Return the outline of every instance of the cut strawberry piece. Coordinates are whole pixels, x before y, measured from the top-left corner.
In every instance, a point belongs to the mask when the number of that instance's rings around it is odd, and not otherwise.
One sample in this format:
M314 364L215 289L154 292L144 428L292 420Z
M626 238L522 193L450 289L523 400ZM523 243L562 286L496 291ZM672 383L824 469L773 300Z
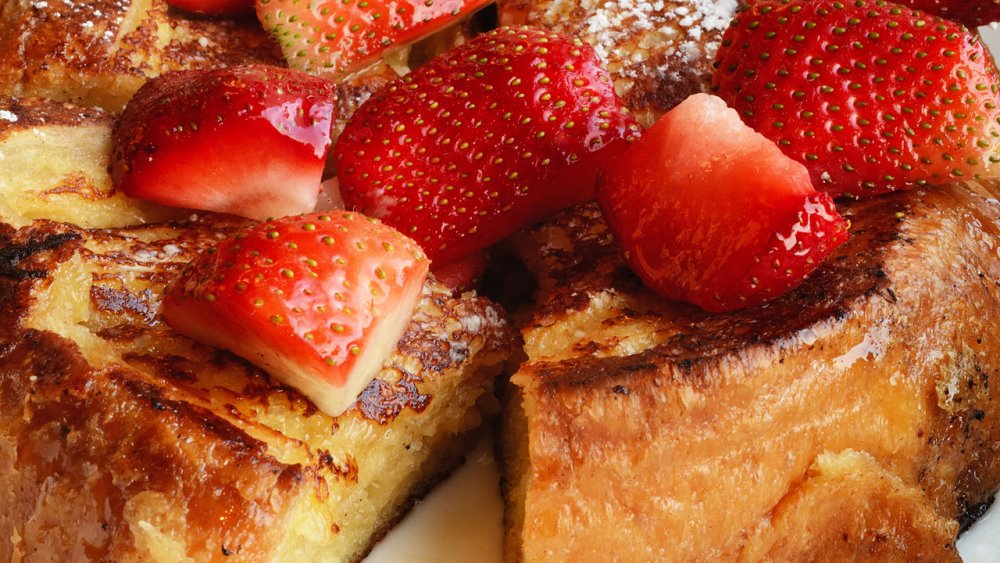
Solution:
M325 158L330 145L335 103L335 87L328 81L288 70L261 66L245 66L225 69L173 72L152 80L142 87L125 108L114 134L115 145L110 167L115 184L128 195L167 205L235 214L256 219L262 219L311 211L316 204Z
M488 263L489 256L488 252L479 252L454 261L432 270L436 279L456 293L460 293L472 289L485 273Z
M806 164L817 187L834 194L869 195L917 186L995 175L1000 145L999 75L982 43L959 25L881 1L838 2L831 0L760 0L736 17L725 35L718 57L714 88L753 127L778 144L786 154Z
M640 129L620 105L608 75L590 47L579 41L533 28L502 28L483 35L421 67L387 87L358 110L338 140L334 153L341 191L346 206L380 218L416 239L439 265L476 252L564 206L592 199L596 171L625 149Z
M338 73L343 74L357 70L393 49L401 47L425 37L487 4L490 0L320 0L308 2L297 0L256 0L256 10L260 22L279 42L290 67L314 74Z
M350 213L338 212L284 218L254 226L247 231L219 243L217 247L199 257L168 287L163 307L164 318L175 330L196 340L234 352L305 394L319 408L333 417L348 409L381 368L407 327L423 287L429 264L416 243L376 220Z
M900 4L922 10L928 13L959 22L971 28L989 24L1000 20L1000 1L996 0L896 0Z
M210 16L219 16L226 17L235 16L252 13L254 6L254 0L167 0L167 4L173 7L192 13Z
M848 235L845 221L839 216L829 195L814 190L805 167L782 154L775 144L742 123L737 113L716 97L701 93L686 100L658 121L629 151L615 160L607 169L597 190L600 206L633 269L650 288L671 299L689 301L713 313L757 305L784 294L802 282Z

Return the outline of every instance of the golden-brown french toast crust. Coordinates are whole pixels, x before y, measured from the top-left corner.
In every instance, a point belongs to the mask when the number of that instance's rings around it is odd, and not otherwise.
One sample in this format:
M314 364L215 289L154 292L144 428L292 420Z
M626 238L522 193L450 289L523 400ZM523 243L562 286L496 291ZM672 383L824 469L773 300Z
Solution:
M181 223L94 230L43 220L18 230L0 224L0 307L9 323L0 340L0 478L9 486L0 492L2 535L17 541L0 542L0 559L79 553L78 559L136 560L221 559L224 551L242 561L281 558L359 560L420 492L458 463L471 435L495 409L491 383L509 353L512 338L501 315L489 302L471 295L455 296L431 280L408 330L392 357L355 407L335 420L321 413L295 391L269 379L265 373L228 354L191 343L171 331L159 318L159 296L165 283L197 253L246 221L209 215Z
M512 379L513 387L504 435L508 510L515 518L508 530L508 556L513 559L586 559L588 553L614 552L624 558L685 560L702 557L737 559L769 551L760 543L774 540L767 515L806 477L817 456L853 449L871 457L878 466L927 499L925 504L955 531L953 520L991 495L1000 481L1000 465L995 446L1000 440L1000 391L988 384L1000 374L1000 280L998 183L904 193L852 204L844 210L853 223L851 240L794 292L763 307L722 315L709 315L690 306L663 301L644 289L627 267L594 207L582 207L555 218L523 236L516 245L541 280L537 309L522 329L528 359ZM900 515L898 537L940 537L941 523ZM789 523L785 531L799 548L823 554L825 547L804 541L813 531ZM909 560L934 560L930 551L907 551L903 541L894 556ZM863 511L880 505L861 494L849 501ZM873 484L879 472L872 470L861 481ZM865 557L861 542L852 556ZM815 534L818 543L836 536ZM930 527L913 531L906 522ZM951 540L945 551L956 557Z
M164 0L98 0L83 2L4 0L0 14L0 93L23 96L38 96L119 110L145 80L171 70L202 68L223 65L256 63L282 65L279 48L254 20L237 21L193 18L170 10Z

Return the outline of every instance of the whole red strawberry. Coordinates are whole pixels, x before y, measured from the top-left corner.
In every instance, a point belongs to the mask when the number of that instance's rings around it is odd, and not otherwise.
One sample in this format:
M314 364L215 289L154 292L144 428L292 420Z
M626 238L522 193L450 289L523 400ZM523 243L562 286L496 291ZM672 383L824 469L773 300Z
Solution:
M959 22L971 28L986 25L992 22L1000 21L1000 0L896 0L900 4L919 9L931 14L938 15L944 18Z
M256 12L261 23L279 42L290 67L313 74L334 73L341 74L357 70L392 49L397 49L425 37L483 6L488 0L320 0L305 2L298 0L256 0Z
M778 144L786 154L806 164L817 187L835 194L869 195L928 184L995 175L1000 135L997 70L983 45L960 25L893 4L875 0L843 2L832 0L760 0L738 15L725 35L718 56L713 89L753 127Z
M127 195L166 205L228 213L259 219L311 211L316 205L325 158L330 145L336 94L332 82L289 70L263 66L246 66L221 69L171 72L150 81L139 90L126 107L115 130L110 170L117 187Z
M429 263L412 240L375 220L350 213L338 212L284 218L255 225L245 232L225 240L190 264L168 288L162 309L166 322L177 331L199 341L235 352L308 396L321 410L335 416L347 409L380 369L408 325L413 309L421 294Z
M620 106L607 73L590 47L579 41L533 28L502 28L480 36L398 80L362 106L349 123L335 146L335 161L345 205L380 218L415 238L440 265L477 251L564 206L592 198L596 172L639 133L636 123Z

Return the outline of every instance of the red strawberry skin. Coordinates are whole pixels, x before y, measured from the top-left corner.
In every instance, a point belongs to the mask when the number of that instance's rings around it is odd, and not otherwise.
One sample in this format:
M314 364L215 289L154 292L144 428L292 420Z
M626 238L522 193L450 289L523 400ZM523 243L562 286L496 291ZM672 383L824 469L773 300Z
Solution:
M382 219L420 242L430 257L441 265L485 248L513 232L565 206L593 198L596 172L638 136L638 125L622 109L607 74L591 48L579 41L534 28L500 28L461 46L394 82L358 110L339 138L333 153L345 205Z
M487 268L489 261L489 252L479 252L451 262L432 270L433 274L437 280L457 294L473 289L482 278Z
M376 375L402 335L422 291L429 264L418 245L405 236L375 220L351 213L338 212L289 217L255 225L245 232L225 240L190 264L167 288L163 311L166 322L180 333L240 355L308 396L320 409L335 416L353 404L358 394Z
M1000 21L1000 0L898 0L898 4L922 10L928 13L959 22L971 28L986 25L992 22Z
M279 42L290 67L313 74L345 74L359 69L392 49L401 47L425 37L487 4L487 0L323 0L309 2L294 0L256 0L256 12L261 23Z
M771 142L742 123L737 113L715 97L700 93L687 99L655 123L632 148L609 165L598 187L598 202L630 265L648 287L670 299L691 302L710 312L722 312L758 305L783 294L800 284L848 235L846 222L839 216L829 195L814 190L805 167L787 157Z
M718 57L713 90L741 115L745 122L777 143L786 154L806 164L817 187L835 195L865 196L923 185L995 175L1000 143L1000 118L997 71L983 45L959 25L881 1L860 0L856 2L761 0L737 16L725 35Z
M235 16L252 13L254 6L254 0L168 0L167 3L171 6L192 13L210 16L219 16L226 17Z
M115 183L127 195L167 205L234 214L259 219L311 211L315 206L325 159L330 146L336 95L331 82L292 71L266 66L246 66L223 69L172 72L144 84L128 104L114 132L114 149L109 166Z

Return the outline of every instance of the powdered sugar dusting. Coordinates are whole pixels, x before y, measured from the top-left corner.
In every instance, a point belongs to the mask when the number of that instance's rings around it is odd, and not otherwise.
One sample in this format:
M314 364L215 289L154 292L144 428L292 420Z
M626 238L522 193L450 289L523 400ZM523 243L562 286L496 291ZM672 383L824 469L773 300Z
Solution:
M718 47L718 39L703 42L711 32L724 30L729 24L737 8L738 0L686 0L682 1L646 0L618 0L590 2L584 0L581 5L592 14L586 20L584 30L601 59L607 64L622 63L622 75L635 77L639 71L635 68L629 68L628 62L636 62L636 47L643 49L657 46L649 43L660 43L660 47L673 50L682 62L692 63L708 55L713 56ZM653 39L641 38L638 45L634 45L637 35L641 32L651 35ZM668 72L669 68L658 68L659 72ZM640 53L639 58L646 58Z
M706 90L710 82L712 67L723 33L737 12L740 0L536 0L528 3L500 3L500 22L504 24L524 24L542 26L557 32L578 37L590 44L611 75L618 95L641 124L650 125L660 115L693 93Z
M7 110L0 110L0 121L6 121L12 123L18 122L18 116L12 112Z

